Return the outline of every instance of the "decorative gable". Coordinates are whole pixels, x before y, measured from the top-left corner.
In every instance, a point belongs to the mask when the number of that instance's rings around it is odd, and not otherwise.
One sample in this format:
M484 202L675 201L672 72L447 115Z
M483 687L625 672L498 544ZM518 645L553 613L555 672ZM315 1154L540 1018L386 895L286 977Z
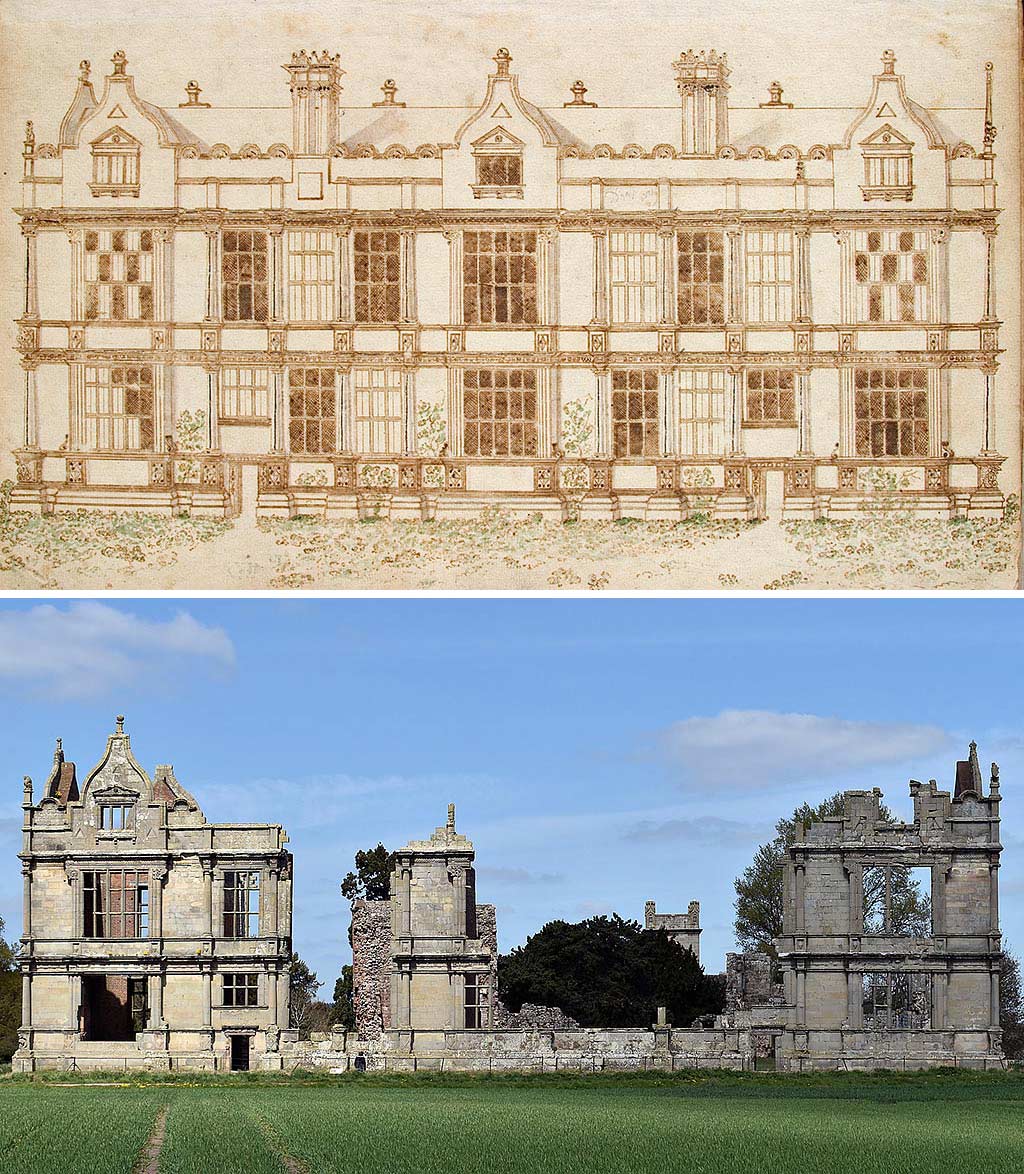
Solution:
M882 199L888 201L896 199L911 200L913 193L913 142L887 123L860 142L865 167L863 184L861 190L865 200Z
M112 127L91 143L93 174L90 190L94 196L129 196L138 197L140 185L140 166L141 142L122 127Z

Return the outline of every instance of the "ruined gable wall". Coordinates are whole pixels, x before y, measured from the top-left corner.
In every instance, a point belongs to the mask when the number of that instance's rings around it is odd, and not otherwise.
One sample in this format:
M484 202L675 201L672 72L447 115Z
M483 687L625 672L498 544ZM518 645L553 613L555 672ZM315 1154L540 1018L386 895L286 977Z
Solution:
M391 901L372 901L360 899L352 903L351 939L353 956L353 1001L357 1036L361 1039L379 1039L383 1031L391 1025L390 998L392 964L391 945Z

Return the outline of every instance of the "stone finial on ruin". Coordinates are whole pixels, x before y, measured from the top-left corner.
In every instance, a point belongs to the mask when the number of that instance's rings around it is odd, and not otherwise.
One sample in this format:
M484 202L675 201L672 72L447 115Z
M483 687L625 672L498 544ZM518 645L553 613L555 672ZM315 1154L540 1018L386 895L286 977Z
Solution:
M510 77L510 72L511 54L507 48L502 47L498 49L497 53L493 59L497 68L496 77Z
M115 731L115 735L124 736L124 724L125 718L123 714L118 714L115 719L116 728Z
M450 833L454 834L456 829L455 820L455 803L449 803L448 808L446 830Z
M990 795L994 797L999 795L1000 781L999 765L992 761L990 771Z
M33 782L31 777L27 775L23 777L23 799L22 804L23 808L29 808L33 806Z

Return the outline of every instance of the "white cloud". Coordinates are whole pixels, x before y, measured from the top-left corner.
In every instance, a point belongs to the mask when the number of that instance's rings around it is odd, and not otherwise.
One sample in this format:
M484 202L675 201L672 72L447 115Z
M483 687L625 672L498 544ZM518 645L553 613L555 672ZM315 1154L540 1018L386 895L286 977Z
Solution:
M483 866L476 869L478 879L500 885L520 886L527 885L537 885L546 886L559 884L565 880L564 874L558 873L537 873L521 867L493 867Z
M902 723L854 721L808 714L729 710L712 717L694 717L672 724L659 738L661 751L695 783L714 783L724 789L752 788L774 782L792 783L847 773L853 770L929 758L950 748L953 740L940 727Z
M643 843L657 843L678 842L722 844L752 844L765 829L756 825L709 816L694 818L680 818L661 821L645 820L638 822L624 832L622 838L628 841Z
M93 601L81 601L63 608L46 603L25 611L0 611L0 679L25 683L48 695L65 698L97 697L123 687L146 674L163 674L182 660L197 661L215 669L230 669L236 659L232 642L223 628L205 626L184 610L166 620L148 620L128 610Z

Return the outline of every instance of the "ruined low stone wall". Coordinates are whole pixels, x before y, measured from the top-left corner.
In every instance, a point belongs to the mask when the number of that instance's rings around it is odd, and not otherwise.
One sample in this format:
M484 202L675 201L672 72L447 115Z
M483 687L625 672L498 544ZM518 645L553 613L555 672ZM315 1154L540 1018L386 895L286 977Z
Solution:
M561 1008L524 1003L518 1012L510 1011L499 999L495 999L493 1027L497 1031L563 1031L579 1029L581 1025L575 1019L563 1012Z

